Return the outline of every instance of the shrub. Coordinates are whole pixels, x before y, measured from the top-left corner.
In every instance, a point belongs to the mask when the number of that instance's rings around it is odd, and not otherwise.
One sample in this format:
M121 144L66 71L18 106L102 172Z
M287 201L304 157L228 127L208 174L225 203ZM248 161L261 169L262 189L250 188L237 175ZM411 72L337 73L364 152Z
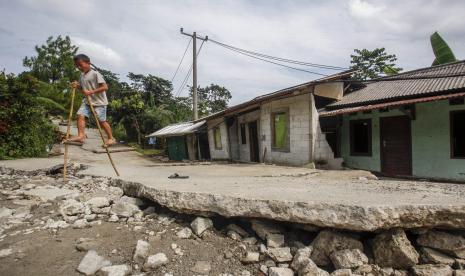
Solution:
M36 157L46 154L47 148L53 144L55 137L55 128L49 120L47 119L45 109L37 95L40 82L36 79L28 74L23 74L16 76L12 74L8 75L0 72L0 159L7 159L23 157Z

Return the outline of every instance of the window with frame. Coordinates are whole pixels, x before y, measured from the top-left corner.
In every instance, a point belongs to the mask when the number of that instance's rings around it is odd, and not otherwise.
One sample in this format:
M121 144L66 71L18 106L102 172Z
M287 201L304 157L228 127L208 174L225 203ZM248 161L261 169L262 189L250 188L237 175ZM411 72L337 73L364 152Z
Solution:
M350 152L352 156L372 156L372 128L371 119L362 119L360 120L350 120Z
M288 116L288 112L283 111L279 112L272 113L272 148L276 150L280 150L285 151L289 150L289 129L288 122L289 124Z
M450 113L451 145L451 158L465 158L465 109L460 111L451 111Z
M220 150L222 149L221 134L220 128L219 127L215 127L213 130L214 138L215 149Z
M241 123L243 124L240 124L241 141L242 144L246 144L247 143L246 134L246 127L245 123Z

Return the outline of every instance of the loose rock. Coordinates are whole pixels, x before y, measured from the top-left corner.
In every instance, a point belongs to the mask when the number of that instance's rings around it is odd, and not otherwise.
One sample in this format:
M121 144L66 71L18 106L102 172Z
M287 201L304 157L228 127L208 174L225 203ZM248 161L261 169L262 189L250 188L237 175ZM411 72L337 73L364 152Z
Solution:
M149 252L150 244L147 242L142 240L138 240L136 246L133 257L133 261L140 264L144 263L144 262L147 257Z
M459 235L456 235L449 233L441 231L428 231L428 232L418 237L417 242L420 245L436 249L460 258L465 258L465 238Z
M268 270L268 275L271 276L293 276L294 274L294 273L291 269L287 268L274 267L270 267Z
M181 238L182 239L189 239L192 235L192 230L190 228L186 227L182 229L176 233L177 237Z
M427 264L423 265L418 265L413 267L412 270L414 276L452 276L454 272L453 272L452 268L446 265L442 265L438 264L434 265L430 264Z
M127 265L112 265L114 266L109 266L101 268L97 274L99 276L125 276L130 274L131 272L131 267L130 267Z
M351 276L353 275L351 269L338 269L334 271L329 275L332 276Z
M124 201L119 200L113 204L111 209L110 211L111 213L116 215L119 217L130 217L134 215L135 213L140 211L139 207L137 205L129 203Z
M258 252L254 252L248 251L245 256L242 260L243 263L252 263L259 262L259 260L260 254Z
M408 268L417 264L419 259L419 255L415 249L411 244L403 230L398 229L386 232L379 234L374 238L373 243L373 253L375 258L375 262L382 267L404 268Z
M84 204L73 199L68 199L70 200L66 200L60 209L60 213L64 216L62 217L77 215L82 214L85 212L85 208Z
M81 261L77 269L77 271L83 274L88 275L92 275L96 273L97 271L106 266L110 266L111 262L107 260L103 257L99 255L96 251L90 249Z
M87 238L80 238L77 242L75 248L79 251L87 251L98 248L97 247L97 244L93 239Z
M324 270L321 269L311 260L299 268L298 273L299 276L327 276L330 274Z
M95 197L90 199L85 203L91 207L97 208L101 208L105 207L110 206L110 202L108 198L104 197Z
M310 258L311 253L313 248L311 247L305 247L297 250L296 254L294 255L293 260L291 264L291 266L294 270L298 271L301 267L307 265L308 262L313 262Z
M439 264L443 264L452 265L455 263L455 259L444 254L434 249L424 247L422 248L421 249L421 255L420 253L421 258L424 263Z
M191 227L194 233L199 236L206 230L212 227L213 227L213 223L211 219L206 218L202 217L198 217L191 223Z
M13 252L14 251L10 248L8 248L0 250L0 258L4 258L12 254Z
M358 249L363 251L363 244L359 241L351 236L333 231L323 230L317 236L312 243L313 249L311 256L311 259L319 266L326 266L330 264L329 256L334 252L346 249Z
M344 249L346 250L342 250L334 252L330 255L330 258L333 264L336 269L340 269L355 268L368 263L368 259L366 255L361 251L358 249Z
M267 254L275 261L279 263L280 262L287 262L291 261L293 257L291 253L290 252L290 248L288 247L284 247L280 248L270 248L267 250Z
M167 257L164 253L157 253L157 254L149 256L147 259L147 260L144 265L144 270L147 271L153 270L168 263L169 261Z

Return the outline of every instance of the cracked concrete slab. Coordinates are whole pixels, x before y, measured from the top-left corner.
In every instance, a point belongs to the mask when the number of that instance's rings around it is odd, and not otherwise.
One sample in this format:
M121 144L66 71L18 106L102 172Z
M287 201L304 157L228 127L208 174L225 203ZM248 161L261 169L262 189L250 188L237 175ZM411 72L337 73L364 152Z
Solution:
M325 171L302 168L266 165L234 164L191 165L179 166L164 166L143 157L136 152L120 152L112 155L122 176L116 179L105 155L93 154L78 147L72 147L71 156L73 162L83 163L90 166L81 174L111 177L130 195L145 197L176 211L191 213L214 213L229 217L247 217L264 218L358 231L372 231L397 227L407 228L430 227L465 229L465 186L458 184L395 180L383 180L369 179L371 174L361 171ZM23 161L0 161L0 166L25 168L24 163L36 163L37 159L23 159ZM168 176L176 172L182 175L188 175L189 179L169 179ZM59 157L54 159L63 160Z

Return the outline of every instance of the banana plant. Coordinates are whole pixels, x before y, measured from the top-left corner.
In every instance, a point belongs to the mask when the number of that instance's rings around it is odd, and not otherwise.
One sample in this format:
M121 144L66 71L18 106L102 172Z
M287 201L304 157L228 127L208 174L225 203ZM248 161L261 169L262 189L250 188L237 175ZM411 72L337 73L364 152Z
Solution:
M457 61L456 57L451 49L445 41L439 34L438 32L435 32L431 35L430 40L431 44L435 57L435 61L434 59L432 66L437 65L444 64Z

